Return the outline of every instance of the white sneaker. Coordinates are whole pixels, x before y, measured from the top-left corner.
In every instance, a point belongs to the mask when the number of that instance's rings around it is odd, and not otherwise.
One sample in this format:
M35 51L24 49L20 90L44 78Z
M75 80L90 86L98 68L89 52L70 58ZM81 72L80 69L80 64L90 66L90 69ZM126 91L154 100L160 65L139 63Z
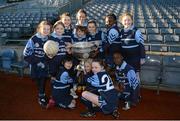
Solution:
M78 96L74 90L75 89L71 89L71 91L70 95L72 95L75 100L76 98L77 100Z
M125 102L125 106L121 109L125 110L129 110L130 108L130 103L129 102Z
M77 106L75 104L71 102L68 106L68 108L73 109Z

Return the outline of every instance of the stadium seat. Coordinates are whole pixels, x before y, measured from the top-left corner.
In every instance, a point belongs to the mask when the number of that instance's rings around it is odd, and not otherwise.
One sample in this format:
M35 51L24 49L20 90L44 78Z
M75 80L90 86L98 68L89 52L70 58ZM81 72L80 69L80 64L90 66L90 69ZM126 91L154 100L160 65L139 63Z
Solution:
M167 44L180 44L179 36L177 35L164 35L164 42Z
M3 49L1 52L1 56L2 68L3 70L8 71L12 69L11 66L11 64L15 61L16 55L15 54L15 50L11 49Z
M179 77L180 73L180 56L164 56L163 59L163 78L160 84L160 87L166 87L180 90L180 75Z
M0 33L4 33L5 32L5 28L0 27Z
M152 23L146 22L146 26L145 24L146 28L153 28L157 27L156 23Z
M163 43L163 37L160 35L153 34L149 34L148 37L148 42L152 43L161 44Z
M138 28L141 32L142 34L146 34L146 29L144 28Z
M165 28L161 28L160 30L160 34L173 34L173 29L168 28L170 29Z
M11 64L11 68L14 69L16 69L21 77L23 77L24 73L24 69L28 67L28 64L25 60L24 62L23 56L20 61L15 62Z
M148 54L146 57L146 61L145 64L142 65L140 73L141 83L143 85L150 86L154 86L158 87L159 81L158 79L161 78L162 70L162 56L156 55L152 55Z
M9 28L5 28L5 32L7 33L12 31L12 28L8 27Z
M168 28L168 26L169 28L168 23L164 22L159 22L161 23L157 23L157 27L160 28Z
M180 28L180 23L169 23L169 27L176 29L176 28Z
M148 23L155 23L155 20L150 18L145 20L147 24Z
M16 39L20 38L21 36L22 38L22 32L20 28L12 28L11 38Z
M159 34L159 29L155 28L147 28L146 30L147 32L145 33L150 34Z
M178 29L174 29L174 33L177 35L180 35L180 28L176 28Z
M150 51L163 52L167 52L168 51L168 47L166 45L162 44L151 44L150 47Z
M174 46L170 46L169 49L170 52L175 52L180 53L180 45L176 45L178 46L175 45Z

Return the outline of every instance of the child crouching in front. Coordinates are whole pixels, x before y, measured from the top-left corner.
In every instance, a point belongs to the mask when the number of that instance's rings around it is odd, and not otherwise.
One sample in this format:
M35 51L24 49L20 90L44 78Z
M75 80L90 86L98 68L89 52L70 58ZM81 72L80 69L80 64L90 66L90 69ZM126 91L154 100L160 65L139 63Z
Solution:
M92 61L92 68L93 76L89 77L87 80L87 82L91 84L93 87L97 88L99 94L94 94L96 93L87 90L82 93L81 102L86 106L88 110L86 112L82 112L80 115L80 116L85 117L90 117L95 116L95 111L94 106L98 107L104 114L112 114L114 118L118 118L119 116L117 109L118 109L118 99L117 92L114 87L113 84L113 83L110 77L104 69L104 65L102 60L97 59Z
M139 99L139 94L140 84L139 80L136 76L136 74L134 68L123 60L122 54L118 51L113 53L113 58L115 66L115 70L116 80L119 84L123 85L123 91L118 94L120 99L124 100L125 102L125 107L124 105L123 110L129 110L131 105L136 105L138 103Z
M60 68L59 72L54 80L53 79L52 86L52 98L54 99L55 103L58 107L64 108L68 108L72 109L75 108L76 104L76 101L74 100L72 95L70 95L70 86L73 82L73 79L70 74L70 71L73 65L72 58L69 56L65 56L63 62L63 67Z

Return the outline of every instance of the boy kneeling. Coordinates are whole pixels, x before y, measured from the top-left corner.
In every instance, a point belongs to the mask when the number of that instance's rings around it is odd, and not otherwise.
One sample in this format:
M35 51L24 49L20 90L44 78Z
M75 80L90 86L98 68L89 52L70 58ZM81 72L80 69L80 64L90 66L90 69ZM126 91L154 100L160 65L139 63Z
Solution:
M115 74L115 80L118 84L123 86L123 89L121 93L120 91L118 95L119 97L119 98L124 100L125 102L125 107L124 105L123 110L129 110L131 105L136 105L138 103L139 99L140 82L137 78L133 67L125 62L123 59L123 57L119 51L113 53L113 59L115 66L114 64Z

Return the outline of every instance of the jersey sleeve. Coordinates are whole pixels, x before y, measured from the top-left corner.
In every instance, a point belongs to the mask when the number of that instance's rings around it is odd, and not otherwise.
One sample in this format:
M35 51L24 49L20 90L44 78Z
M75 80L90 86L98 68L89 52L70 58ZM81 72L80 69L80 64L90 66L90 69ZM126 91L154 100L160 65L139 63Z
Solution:
M73 81L73 80L69 75L67 72L63 72L60 77L60 81L65 84L70 83L74 82Z
M96 75L94 75L90 77L87 79L87 83L88 81L92 86L97 87L101 86L99 85L99 81L100 83L98 76Z
M135 39L137 43L139 43L140 50L141 58L145 58L145 53L144 40L142 33L141 34L140 30L137 30L135 34Z
M137 43L140 43L144 45L144 39L142 33L141 34L140 30L137 30L135 34L135 39Z
M136 88L139 84L139 80L137 78L136 74L134 70L130 70L129 72L128 70L127 76L129 83L130 87L132 87L135 91Z
M34 49L34 44L31 38L29 41L28 39L28 41L23 52L23 54L25 61L26 61L31 64L34 62L33 57L34 59L33 55Z
M107 36L108 41L110 44L119 37L119 33L116 29L112 28L109 32L109 34Z

